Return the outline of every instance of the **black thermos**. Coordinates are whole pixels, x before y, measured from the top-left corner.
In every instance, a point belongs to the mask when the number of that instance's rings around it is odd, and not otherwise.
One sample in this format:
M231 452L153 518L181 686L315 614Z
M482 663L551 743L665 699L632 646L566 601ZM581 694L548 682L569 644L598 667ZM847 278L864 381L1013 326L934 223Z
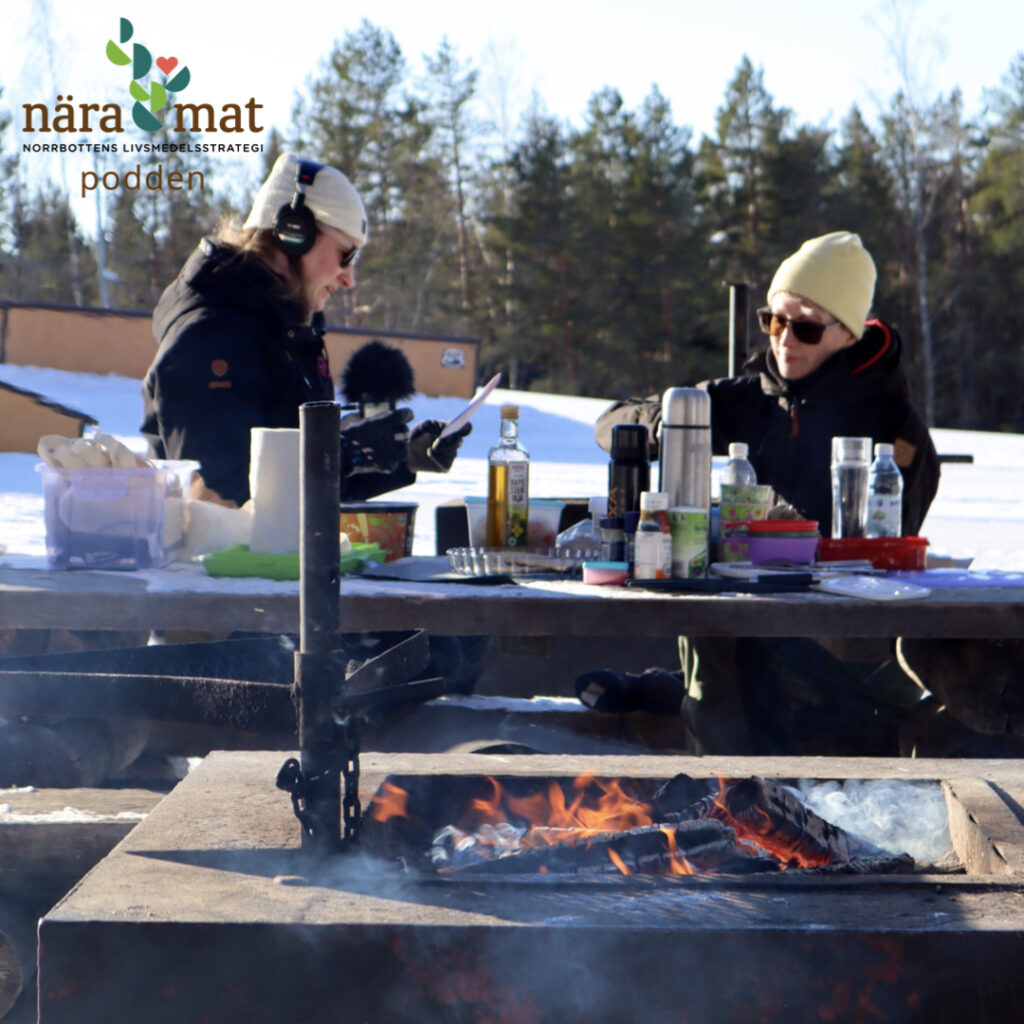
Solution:
M650 490L650 473L647 455L648 437L647 427L642 424L618 424L611 429L611 460L609 464L608 491L608 515L622 517L628 512L639 510L641 492Z

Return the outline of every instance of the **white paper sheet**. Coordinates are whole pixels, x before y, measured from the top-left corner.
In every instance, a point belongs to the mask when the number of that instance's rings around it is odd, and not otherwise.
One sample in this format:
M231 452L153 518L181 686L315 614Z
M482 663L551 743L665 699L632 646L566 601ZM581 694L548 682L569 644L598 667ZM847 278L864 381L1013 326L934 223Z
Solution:
M456 432L469 421L497 385L501 376L500 371L485 384L480 393L446 424L445 428L438 437L438 441Z

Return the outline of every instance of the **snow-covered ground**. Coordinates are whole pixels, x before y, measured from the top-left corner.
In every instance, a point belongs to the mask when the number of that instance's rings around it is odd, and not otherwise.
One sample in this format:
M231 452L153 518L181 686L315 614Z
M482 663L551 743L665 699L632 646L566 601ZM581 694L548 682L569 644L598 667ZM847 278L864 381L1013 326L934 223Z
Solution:
M486 454L498 436L500 404L514 403L520 406L520 435L531 456L531 494L536 497L584 497L606 493L608 457L593 441L593 424L608 400L511 391L497 388L474 418L473 428L449 474L420 474L418 481L395 495L419 503L413 553L435 554L435 506L455 498L486 494ZM939 453L974 455L974 464L944 464L940 488L921 533L930 540L930 554L973 560L972 568L1024 570L1024 479L1024 436L938 429L932 432ZM141 418L140 386L138 380L2 364L0 379L92 415L105 433L112 434L138 452L146 451L137 429ZM36 455L0 453L0 551L0 565L45 566L41 483ZM411 404L417 418L449 419L466 404L463 399L415 397Z

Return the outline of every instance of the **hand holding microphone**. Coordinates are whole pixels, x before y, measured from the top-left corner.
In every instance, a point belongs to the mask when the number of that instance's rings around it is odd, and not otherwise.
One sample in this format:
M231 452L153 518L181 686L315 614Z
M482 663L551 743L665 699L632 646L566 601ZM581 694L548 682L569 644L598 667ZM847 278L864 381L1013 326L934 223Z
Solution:
M398 409L385 415L363 420L343 421L340 434L342 467L342 475L347 476L360 473L391 473L406 461L409 448L409 433L406 425L414 418L411 409Z

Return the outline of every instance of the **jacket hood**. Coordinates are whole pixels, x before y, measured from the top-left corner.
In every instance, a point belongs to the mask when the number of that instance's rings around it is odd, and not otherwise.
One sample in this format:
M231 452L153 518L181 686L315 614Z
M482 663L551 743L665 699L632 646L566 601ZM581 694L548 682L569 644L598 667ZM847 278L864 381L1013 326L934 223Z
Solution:
M742 368L747 375L760 376L762 389L767 394L789 399L802 397L813 391L815 395L834 395L835 401L858 400L865 394L891 394L909 398L909 386L900 364L902 345L898 332L884 321L875 319L867 322L863 336L853 345L838 352L807 377L790 381L782 377L770 346L747 361Z
M281 303L281 279L261 261L241 258L236 249L204 238L186 262L178 276L164 291L153 312L153 334L158 342L163 339L177 320L198 309L208 310L223 306L248 308L256 316L269 318L273 322L306 325L309 319L296 303Z

